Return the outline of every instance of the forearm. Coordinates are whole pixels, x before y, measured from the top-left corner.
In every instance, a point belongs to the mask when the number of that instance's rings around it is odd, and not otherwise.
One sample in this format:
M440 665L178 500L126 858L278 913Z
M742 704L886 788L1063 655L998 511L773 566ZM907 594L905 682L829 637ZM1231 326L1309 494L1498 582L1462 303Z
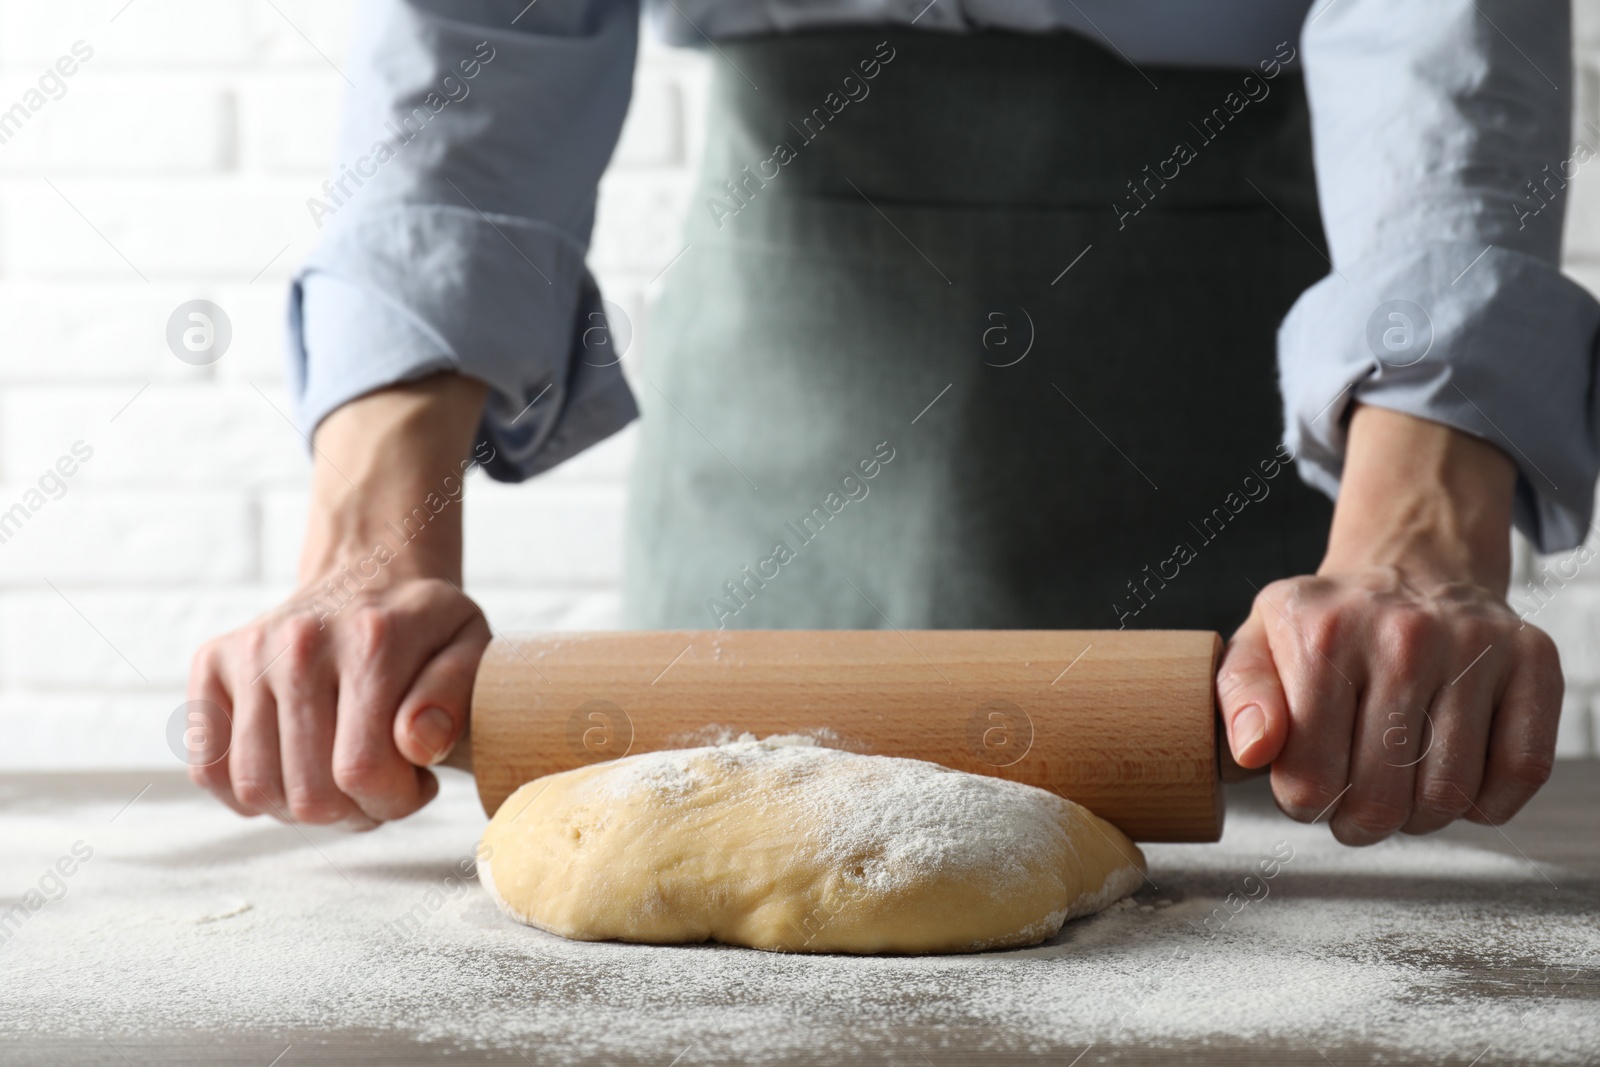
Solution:
M311 584L373 555L376 546L384 545L393 558L385 561L381 571L393 577L426 575L460 581L462 551L460 485L487 389L481 382L455 374L442 374L368 394L339 408L322 422L315 433L315 464L308 527L300 562L300 582Z
M1391 565L1418 576L1445 581L1470 580L1498 595L1504 595L1509 578L1511 509L1517 469L1511 460L1495 446L1445 425L1376 407L1358 406L1351 416L1343 475L1326 555L1319 574L1337 574L1375 565Z

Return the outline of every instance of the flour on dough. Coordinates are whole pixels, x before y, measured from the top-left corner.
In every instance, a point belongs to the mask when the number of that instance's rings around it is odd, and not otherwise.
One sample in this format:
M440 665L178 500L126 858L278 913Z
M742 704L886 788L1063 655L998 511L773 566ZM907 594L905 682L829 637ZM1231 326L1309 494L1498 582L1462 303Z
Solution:
M805 738L769 738L708 747L647 753L557 774L528 783L506 800L485 830L480 876L501 908L519 921L572 939L670 943L714 941L776 951L870 953L968 952L1033 944L1055 935L1066 920L1096 912L1131 893L1141 881L1145 857L1125 835L1084 808L1046 790L924 762L821 748Z

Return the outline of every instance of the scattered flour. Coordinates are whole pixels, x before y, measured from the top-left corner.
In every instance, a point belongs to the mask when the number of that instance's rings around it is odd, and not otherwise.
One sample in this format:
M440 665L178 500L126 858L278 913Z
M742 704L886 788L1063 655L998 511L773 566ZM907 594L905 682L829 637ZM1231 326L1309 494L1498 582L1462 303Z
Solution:
M1556 1063L1589 1063L1600 1044L1600 911L1594 879L1440 839L1402 840L1359 851L1337 847L1324 827L1298 827L1261 805L1235 808L1219 846L1146 846L1151 880L1137 895L1033 948L960 957L789 956L718 946L669 947L568 941L511 923L460 869L485 821L468 780L450 775L437 803L416 818L357 837L241 819L168 779L111 822L139 786L48 801L10 783L0 790L0 914L76 839L89 840L96 858L69 880L67 892L0 940L0 1038L185 1036L378 1032L465 1049L516 1049L542 1065L644 1057L659 1062L771 1062L787 1059L919 1063L957 1049L974 1059L1033 1053L1067 1064L1093 1041L1099 1054L1121 1047L1281 1047L1305 1056L1308 1042L1336 1063L1360 1057L1469 1061ZM1288 851L1263 895L1261 864ZM1233 914L1227 894L1259 896Z

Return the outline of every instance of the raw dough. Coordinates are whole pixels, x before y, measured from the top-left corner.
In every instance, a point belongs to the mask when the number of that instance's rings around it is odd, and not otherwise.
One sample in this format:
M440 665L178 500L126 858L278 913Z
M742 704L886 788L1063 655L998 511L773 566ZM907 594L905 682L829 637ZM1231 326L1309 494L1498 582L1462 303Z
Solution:
M1132 892L1141 881L1145 857L1124 834L1080 806L1042 789L915 760L863 755L819 747L803 738L770 738L710 747L648 753L548 776L524 785L503 804L484 833L480 876L501 908L517 920L569 938L664 943L715 941L775 951L874 953L965 952L1032 944L1056 935L1065 920L1099 911Z

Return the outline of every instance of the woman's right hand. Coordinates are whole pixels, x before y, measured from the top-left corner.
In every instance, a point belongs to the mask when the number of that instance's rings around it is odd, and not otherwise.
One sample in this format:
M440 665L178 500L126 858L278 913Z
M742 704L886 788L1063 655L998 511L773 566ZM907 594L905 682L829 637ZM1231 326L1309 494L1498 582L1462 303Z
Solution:
M446 757L466 728L476 667L489 640L489 628L477 606L446 579L409 577L356 593L336 609L323 598L301 595L235 631L207 642L195 655L188 699L205 701L226 713L212 717L208 752L222 757L190 766L190 777L239 813L361 830L414 813L437 795L438 781L427 768Z
M300 588L288 601L245 626L202 645L192 663L188 696L205 710L204 749L190 755L190 778L241 814L361 830L411 814L437 795L438 782L428 767L444 759L466 730L475 673L491 632L479 608L461 590L461 515L467 452L483 406L484 385L455 375L442 375L364 396L338 409L318 427L309 528L302 555Z

